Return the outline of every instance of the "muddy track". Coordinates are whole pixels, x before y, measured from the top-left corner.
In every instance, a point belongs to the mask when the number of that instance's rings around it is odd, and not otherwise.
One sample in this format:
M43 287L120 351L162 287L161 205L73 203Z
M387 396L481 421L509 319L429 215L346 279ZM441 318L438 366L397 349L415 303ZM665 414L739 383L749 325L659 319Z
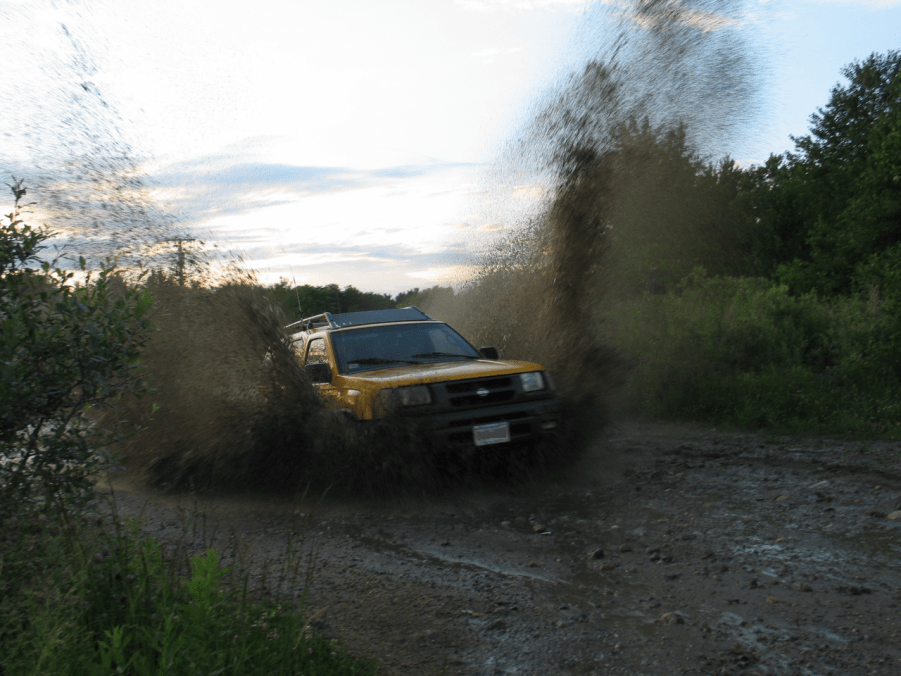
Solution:
M901 674L901 443L772 438L692 427L637 424L620 426L596 442L579 466L526 487L488 487L429 497L358 501L254 495L208 497L162 496L118 481L117 500L121 512L144 514L144 529L170 541L182 539L198 551L213 541L250 569L255 587L286 599L308 592L306 607L316 627L380 662L391 674L777 674L840 675Z

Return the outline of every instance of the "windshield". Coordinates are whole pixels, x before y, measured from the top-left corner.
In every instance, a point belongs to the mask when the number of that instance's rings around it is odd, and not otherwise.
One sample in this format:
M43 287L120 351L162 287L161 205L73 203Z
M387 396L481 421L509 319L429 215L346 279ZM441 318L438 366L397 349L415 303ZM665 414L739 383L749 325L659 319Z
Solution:
M445 324L433 323L413 323L363 327L333 332L331 336L333 348L337 359L339 372L350 373L415 364L474 359L478 359L482 356L457 333Z

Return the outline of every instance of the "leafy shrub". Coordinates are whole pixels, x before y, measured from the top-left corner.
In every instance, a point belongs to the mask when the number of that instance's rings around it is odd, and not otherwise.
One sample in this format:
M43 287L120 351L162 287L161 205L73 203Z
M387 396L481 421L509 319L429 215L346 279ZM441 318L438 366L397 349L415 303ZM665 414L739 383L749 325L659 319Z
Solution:
M608 308L612 342L632 361L633 371L623 395L628 408L668 418L726 423L744 427L830 433L886 433L901 429L901 408L896 403L901 390L898 373L885 367L892 357L898 360L895 301L878 297L820 300L814 295L791 296L786 287L763 279L710 277L698 269L672 294L643 296Z
M0 589L0 675L32 674L70 676L127 674L137 676L180 674L318 674L325 676L373 674L373 666L350 657L343 647L319 635L294 603L279 605L249 592L249 571L238 567L222 567L218 550L208 547L201 555L188 556L183 548L163 549L156 541L141 537L136 525L124 528L115 521L110 531L93 522L36 518L0 521L0 533L6 543ZM303 570L284 570L286 588L297 590Z
M20 181L11 186L15 199L14 209L0 225L0 457L0 515L14 511L24 503L36 499L69 503L90 497L91 476L103 460L96 450L109 436L90 425L85 415L89 409L108 405L124 391L139 392L142 388L138 356L146 337L149 296L124 284L109 261L96 274L85 271L84 258L79 262L85 281L75 284L75 273L59 268L59 259L41 263L39 256L51 234L45 229L35 229L23 222L21 201L27 192Z
M108 262L93 274L79 261L83 280L76 283L76 273L63 270L58 261L41 262L39 255L51 233L28 226L22 219L24 187L14 183L15 206L6 223L0 223L0 656L0 674L82 675L204 673L237 674L307 673L327 675L371 673L373 669L350 658L342 648L312 631L301 612L249 597L247 575L221 568L216 550L191 558L185 571L184 560L114 521L114 533L88 524L86 505L94 496L93 474L108 463L101 450L113 439L127 406L112 415L107 412L125 396L145 393L139 356L150 331L151 293L127 285ZM251 363L225 360L219 372L258 373L266 350L249 335ZM225 320L206 335L216 337L221 345L245 334ZM196 362L194 371L172 372L175 387L189 387L205 364ZM252 323L258 319L252 304L244 306ZM222 293L242 293L239 287Z

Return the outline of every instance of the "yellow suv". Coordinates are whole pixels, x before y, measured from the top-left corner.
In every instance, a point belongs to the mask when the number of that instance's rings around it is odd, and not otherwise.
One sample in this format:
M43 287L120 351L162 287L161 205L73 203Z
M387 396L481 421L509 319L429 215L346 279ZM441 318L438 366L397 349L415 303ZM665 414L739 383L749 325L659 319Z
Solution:
M475 348L445 323L432 319L414 306L399 309L336 314L326 313L307 318L287 326L295 351L317 389L354 420L369 420L384 416L388 411L427 419L437 438L448 444L477 446L530 444L559 427L559 408L550 378L539 363L500 360L495 347Z

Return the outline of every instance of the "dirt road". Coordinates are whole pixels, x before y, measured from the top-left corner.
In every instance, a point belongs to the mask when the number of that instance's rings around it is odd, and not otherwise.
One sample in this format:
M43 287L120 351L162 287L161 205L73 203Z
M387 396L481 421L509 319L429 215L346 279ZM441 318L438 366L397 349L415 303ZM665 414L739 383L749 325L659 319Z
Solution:
M391 674L717 674L892 675L901 673L901 443L785 438L719 432L706 428L637 424L618 426L596 442L578 466L525 487L491 487L422 499L301 501L283 496L228 496L194 502L190 496L161 496L142 490L119 488L118 503L127 514L144 510L145 529L166 539L184 537L198 550L212 540L251 568L255 585L288 598L308 584L307 608L316 627L379 661ZM303 563L300 577L282 574L292 556ZM205 514L184 519L198 508Z

